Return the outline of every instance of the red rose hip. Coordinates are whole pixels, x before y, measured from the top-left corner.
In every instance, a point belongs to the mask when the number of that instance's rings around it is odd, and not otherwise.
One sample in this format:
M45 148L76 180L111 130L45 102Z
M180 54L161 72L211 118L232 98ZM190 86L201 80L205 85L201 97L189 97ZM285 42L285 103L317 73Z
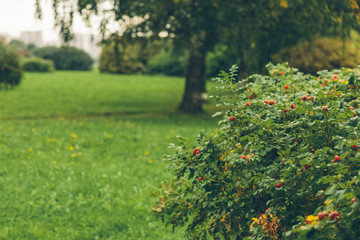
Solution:
M229 118L230 122L231 122L235 120L235 118L236 117L232 116L230 117Z
M283 187L283 183L278 183L274 186L276 186L276 188L280 188Z
M335 220L340 219L340 215L339 212L335 211L331 213L330 216L330 220Z
M324 218L329 216L327 212L325 211L318 213L318 216L319 220L325 219Z
M200 154L200 152L199 148L195 148L193 151L193 155Z
M302 101L306 101L308 99L306 95L304 96L302 96L301 99Z
M268 103L271 105L275 104L275 102L276 101L272 100Z

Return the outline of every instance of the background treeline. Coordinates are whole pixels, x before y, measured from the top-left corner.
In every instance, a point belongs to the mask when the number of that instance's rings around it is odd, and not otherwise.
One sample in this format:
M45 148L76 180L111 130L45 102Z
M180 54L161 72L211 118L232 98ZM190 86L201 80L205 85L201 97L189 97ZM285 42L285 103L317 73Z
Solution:
M311 41L303 41L294 46L281 48L279 52L271 55L270 59L264 59L264 56L255 54L247 56L245 60L234 48L225 44L218 44L212 51L207 54L207 77L213 77L217 75L220 70L229 69L232 65L237 64L244 75L251 74L255 72L264 71L264 67L262 63L267 61L278 62L289 62L290 65L297 68L306 73L310 73L314 74L319 70L344 67L357 67L360 63L360 38L359 34L352 32L350 37L344 40L334 37L318 37ZM172 39L159 39L155 40L145 39L130 39L117 36L113 36L104 42L101 55L99 61L99 68L101 72L129 74L137 73L154 74L161 74L173 76L185 76L185 69L187 57L187 52L181 49L173 49Z
M206 66L207 64L206 74L208 78L216 76L220 70L229 69L233 64L238 64L241 77L245 77L255 72L262 72L264 68L263 63L267 61L278 62L288 62L292 66L298 68L303 72L315 74L319 70L344 67L357 67L360 63L360 37L358 33L352 31L351 36L344 40L334 37L324 37L320 36L311 41L303 41L294 46L281 48L277 53L271 55L270 58L257 54L248 54L244 59L244 54L240 54L233 45L222 43L215 46L207 55ZM113 35L102 43L102 50L99 60L99 71L104 72L126 74L142 73L147 74L162 74L172 76L185 76L186 62L188 57L186 49L180 47L174 50L172 39L166 38L153 39L149 38L129 38ZM17 40L13 40L8 44L1 44L0 56L3 61L1 72L2 76L1 88L19 85L22 71L47 72L58 70L90 70L95 62L85 51L73 47L65 46L60 47L48 46L39 48L32 44L27 45ZM250 46L249 53L251 53L256 46ZM8 60L5 65L5 58Z
M105 41L103 45L99 61L99 68L101 72L129 74L137 73L152 74L162 74L172 76L185 76L185 69L187 57L187 53L185 49L173 49L172 39L158 39L154 40L147 38L133 38L135 39L124 38L117 36L113 36ZM224 45L217 45L213 51L208 54L207 59L207 76L214 76L218 74L220 70L227 69L234 64L238 62L236 54L232 53L230 49Z
M9 89L20 84L23 75L23 71L36 72L50 72L56 70L91 70L94 62L90 55L82 50L72 47L67 46L57 47L43 47L39 48L32 44L25 44L18 40L12 40L10 43L6 44L0 40L0 89Z
M92 68L94 61L89 54L82 50L74 47L65 46L57 47L53 46L37 47L33 44L26 44L18 40L13 40L7 45L15 52L20 56L21 62L22 67L24 71L43 72L47 72L57 70L89 70Z

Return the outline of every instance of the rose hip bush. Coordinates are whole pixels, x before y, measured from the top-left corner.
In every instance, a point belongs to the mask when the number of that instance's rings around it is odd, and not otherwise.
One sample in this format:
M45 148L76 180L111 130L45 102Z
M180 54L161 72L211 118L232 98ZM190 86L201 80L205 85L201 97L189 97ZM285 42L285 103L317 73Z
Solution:
M152 210L167 223L176 226L186 226L186 235L190 239L360 239L360 156L359 123L360 105L359 101L360 69L339 69L318 72L318 76L306 75L285 64L267 64L269 75L253 75L241 82L236 82L236 67L231 68L229 74L223 73L215 80L221 84L217 89L223 94L215 97L221 105L225 105L228 110L214 115L221 118L218 131L213 134L200 133L197 143L192 143L185 138L179 138L179 145L173 145L175 153L166 157L169 168L174 174L174 178L164 183L157 203Z

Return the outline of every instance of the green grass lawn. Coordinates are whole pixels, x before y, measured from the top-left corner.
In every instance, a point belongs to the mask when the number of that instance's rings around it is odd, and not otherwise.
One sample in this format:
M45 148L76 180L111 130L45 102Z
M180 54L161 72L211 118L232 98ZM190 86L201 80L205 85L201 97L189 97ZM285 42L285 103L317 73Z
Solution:
M166 227L151 212L151 206L157 200L150 196L170 174L161 160L163 155L170 151L167 147L170 142L174 142L177 135L186 136L194 139L202 128L212 133L216 127L216 121L207 114L188 116L175 111L183 92L184 79L159 76L125 76L102 74L95 72L56 72L43 74L27 73L21 85L12 91L0 91L0 239L184 239L184 230L180 229L173 234L171 227ZM209 113L215 109L210 103L206 108Z
M95 72L65 72L45 73L27 73L24 77L20 86L11 91L2 91L0 95L0 119L29 118L77 117L86 116L86 117L103 115L110 116L120 116L126 114L130 114L149 113L153 115L168 114L174 112L181 100L184 87L184 80L181 78L161 76L121 75L102 74ZM204 105L208 111L212 111L213 105Z

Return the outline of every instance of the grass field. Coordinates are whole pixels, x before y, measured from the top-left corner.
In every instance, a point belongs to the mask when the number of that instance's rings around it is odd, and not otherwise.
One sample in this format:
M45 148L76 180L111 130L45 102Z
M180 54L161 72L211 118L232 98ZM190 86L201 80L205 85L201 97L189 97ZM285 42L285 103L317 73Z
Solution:
M29 118L47 118L72 117L70 118L99 116L103 115L108 116L119 116L132 114L149 113L153 115L166 114L173 113L177 106L181 100L184 87L184 83L182 78L171 78L164 76L143 76L139 75L131 76L120 76L108 74L100 74L96 72L56 72L54 73L27 73L22 82L21 86L12 91L2 91L0 97L0 119ZM205 106L208 111L213 111L213 105Z
M170 239L184 239L184 230L180 229L173 234L171 227L165 228L161 221L152 215L151 207L155 200L150 196L170 174L161 160L163 155L169 152L167 147L170 142L175 142L175 136L180 135L195 138L202 128L212 132L216 127L216 121L207 114L192 116L184 115L175 111L181 99L184 85L183 79L158 76L125 76L102 74L95 72L56 72L43 74L27 73L21 85L13 90L0 92L0 239ZM209 113L215 109L210 103L206 108Z

